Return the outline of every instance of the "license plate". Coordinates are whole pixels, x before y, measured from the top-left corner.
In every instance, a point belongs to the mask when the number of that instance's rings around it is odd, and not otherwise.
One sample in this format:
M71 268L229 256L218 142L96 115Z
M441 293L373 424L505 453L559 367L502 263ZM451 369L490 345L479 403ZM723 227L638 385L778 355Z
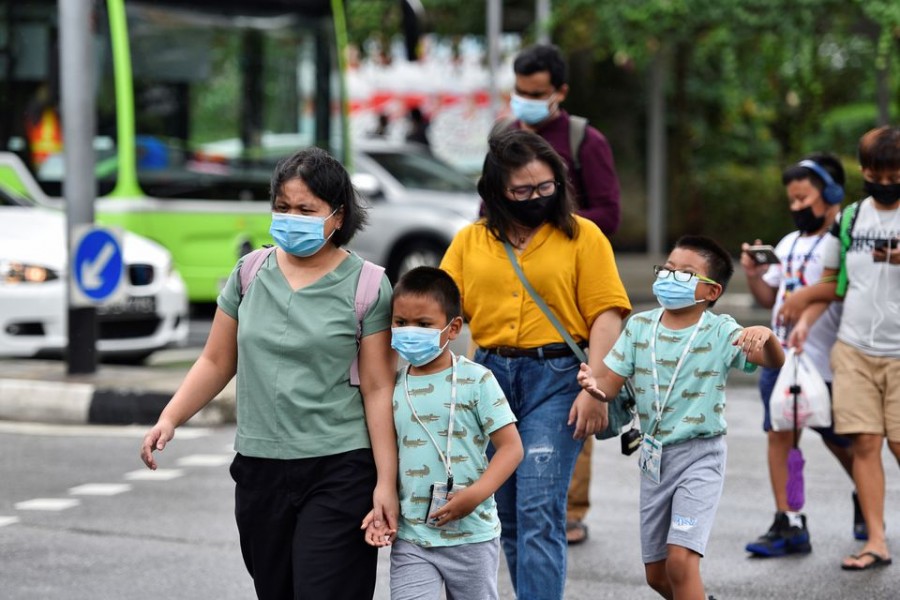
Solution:
M98 306L96 310L98 316L109 318L124 317L136 315L150 315L156 313L156 298L153 296L144 296L136 297L130 296L121 301L105 305Z

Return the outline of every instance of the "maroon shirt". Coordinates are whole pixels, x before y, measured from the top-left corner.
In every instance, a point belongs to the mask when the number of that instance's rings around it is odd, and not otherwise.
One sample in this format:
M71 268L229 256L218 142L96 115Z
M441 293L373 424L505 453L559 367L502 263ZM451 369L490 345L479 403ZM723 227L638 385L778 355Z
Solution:
M580 150L581 168L581 181L578 180L570 150L569 139L569 114L560 108L557 116L535 132L542 137L550 144L565 161L568 167L570 183L579 195L577 214L596 223L604 234L610 236L616 232L620 224L620 189L611 148L605 136L589 124ZM515 125L521 129L521 123L516 121Z

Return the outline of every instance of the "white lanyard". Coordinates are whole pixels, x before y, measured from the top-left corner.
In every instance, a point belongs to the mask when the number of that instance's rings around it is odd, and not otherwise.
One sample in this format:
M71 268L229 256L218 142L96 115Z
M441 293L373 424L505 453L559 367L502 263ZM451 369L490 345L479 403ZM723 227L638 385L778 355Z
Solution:
M445 466L448 478L447 485L448 493L453 487L453 481L451 457L451 450L453 435L453 426L455 414L455 409L457 389L457 361L455 356L451 351L451 393L447 434L447 444L446 453L442 453L438 443L426 426L421 421L411 401L408 386L408 376L410 365L405 366L403 378L403 387L406 400L414 418L425 431L438 453Z
M651 363L654 393L655 394L654 407L656 411L656 421L651 433L651 435L655 435L657 429L662 419L663 411L667 404L679 372L684 362L685 358L690 351L692 344L699 332L706 315L705 309L688 340L685 348L675 367L663 401L660 403L660 391L659 378L657 368L656 352L655 351L658 327L662 317L662 311L659 318L654 324L652 335L650 341Z

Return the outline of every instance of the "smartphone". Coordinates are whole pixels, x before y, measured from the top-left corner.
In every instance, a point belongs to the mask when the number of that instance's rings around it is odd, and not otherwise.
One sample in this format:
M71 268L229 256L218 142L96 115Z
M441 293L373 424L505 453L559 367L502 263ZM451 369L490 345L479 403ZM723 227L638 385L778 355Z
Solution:
M886 250L889 246L891 250L896 250L900 244L900 239L896 238L891 239L876 239L874 242L874 249L879 249Z
M779 264L780 260L774 252L774 248L770 245L754 245L749 247L744 251L749 254L751 258L755 263L760 265L765 264Z

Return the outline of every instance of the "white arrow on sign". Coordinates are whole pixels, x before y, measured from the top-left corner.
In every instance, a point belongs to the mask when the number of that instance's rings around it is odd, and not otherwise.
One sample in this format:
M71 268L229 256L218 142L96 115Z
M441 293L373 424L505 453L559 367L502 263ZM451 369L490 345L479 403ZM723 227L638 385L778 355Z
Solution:
M112 243L106 243L93 261L85 261L82 263L80 276L82 284L85 289L92 290L99 288L103 285L103 281L99 276L105 268L115 252L115 245Z

